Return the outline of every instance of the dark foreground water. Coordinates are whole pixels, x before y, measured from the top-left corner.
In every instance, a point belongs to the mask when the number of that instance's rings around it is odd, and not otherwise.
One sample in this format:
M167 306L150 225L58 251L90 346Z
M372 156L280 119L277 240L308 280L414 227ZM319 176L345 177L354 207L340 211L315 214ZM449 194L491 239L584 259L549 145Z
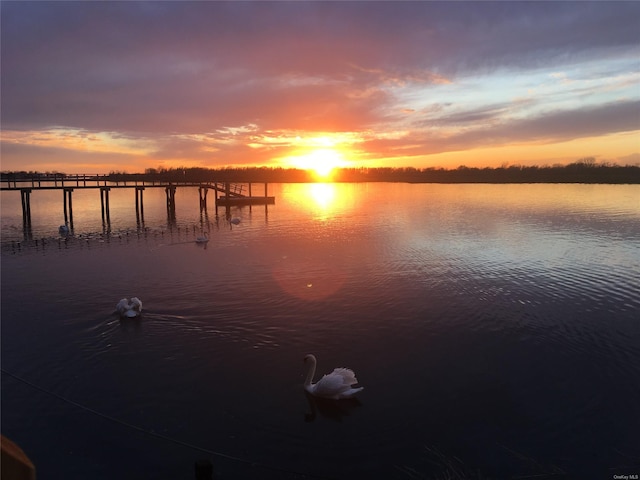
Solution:
M101 229L98 193L80 192L74 198L75 230L66 242L56 234L63 213L59 194L32 193L33 238L23 239L18 193L2 193L2 433L19 443L36 464L40 478L107 479L192 479L195 460L209 458L219 478L444 479L480 475L493 478L609 478L621 474L640 474L640 186L557 185L417 185L399 184L271 185L277 205L231 210L242 222L236 226L210 208L207 218L199 214L197 190L178 189L176 222L167 222L163 191L145 191L145 225L136 226L132 192L112 193L111 232ZM356 402L318 402L304 395L304 356L309 352L318 356L319 375L339 366L353 367L364 390ZM119 298L137 296L145 303L140 321L121 321L112 313ZM193 241L203 230L210 233L206 249Z

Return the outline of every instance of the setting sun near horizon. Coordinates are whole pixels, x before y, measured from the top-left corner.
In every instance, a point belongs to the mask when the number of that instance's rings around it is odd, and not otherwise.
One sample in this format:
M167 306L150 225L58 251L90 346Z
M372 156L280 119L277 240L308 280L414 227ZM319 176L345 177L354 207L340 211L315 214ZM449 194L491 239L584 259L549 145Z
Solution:
M327 181L332 179L332 175L335 169L344 167L348 164L343 158L341 153L330 148L320 148L303 155L296 157L291 157L288 161L290 162L290 166L306 170L313 172L315 179L319 181Z
M286 168L296 168L312 172L315 181L324 182L332 180L336 169L353 166L353 162L348 160L350 144L354 141L352 138L343 138L338 135L319 134L307 137L296 136L291 142L292 153L283 157L279 162Z

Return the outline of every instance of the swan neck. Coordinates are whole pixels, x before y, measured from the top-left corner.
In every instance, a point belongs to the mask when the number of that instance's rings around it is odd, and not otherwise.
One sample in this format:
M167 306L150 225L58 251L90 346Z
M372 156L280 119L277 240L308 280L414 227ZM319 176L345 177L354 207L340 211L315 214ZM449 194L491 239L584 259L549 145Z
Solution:
M316 359L311 356L307 358L309 359L310 365L305 382L304 381L304 386L310 386L316 371Z

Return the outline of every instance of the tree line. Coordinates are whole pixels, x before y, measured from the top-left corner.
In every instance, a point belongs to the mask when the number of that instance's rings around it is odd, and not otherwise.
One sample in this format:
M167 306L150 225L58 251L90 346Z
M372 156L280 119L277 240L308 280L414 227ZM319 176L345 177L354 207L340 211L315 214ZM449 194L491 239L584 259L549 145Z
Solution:
M370 168L361 167L336 169L332 174L331 181L338 182L399 182L422 183L591 183L614 184L640 184L640 165L626 166L596 162L594 158L587 157L567 165L541 166L528 166L516 165L484 168L461 166L454 169L434 168L392 167ZM293 168L272 167L214 168L190 167L176 168L147 168L144 173L130 173L111 171L105 178L112 181L144 181L205 183L216 182L228 182L303 183L316 181L316 177L312 171ZM2 172L2 180L26 178L30 179L37 178L44 180L66 177L64 173L54 172Z
M567 165L541 166L527 166L517 165L479 168L463 166L453 169L437 168L391 167L369 168L361 167L336 169L331 176L331 182L398 182L421 183L592 183L615 184L640 184L640 165L628 166L596 162L594 158L588 157ZM140 179L149 180L200 182L256 182L279 183L300 183L317 181L313 171L292 168L270 167L245 167L243 168L219 168L215 169L199 168L152 168L145 170L144 174L138 174ZM127 176L131 179L131 174L118 174L113 172L114 177Z

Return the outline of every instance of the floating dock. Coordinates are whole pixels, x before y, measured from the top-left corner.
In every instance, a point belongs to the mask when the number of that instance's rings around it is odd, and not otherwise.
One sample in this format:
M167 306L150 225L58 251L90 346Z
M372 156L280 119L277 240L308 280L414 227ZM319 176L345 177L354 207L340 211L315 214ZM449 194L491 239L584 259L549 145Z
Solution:
M218 205L223 205L227 204L232 205L270 205L275 204L275 196L220 196L217 200Z

